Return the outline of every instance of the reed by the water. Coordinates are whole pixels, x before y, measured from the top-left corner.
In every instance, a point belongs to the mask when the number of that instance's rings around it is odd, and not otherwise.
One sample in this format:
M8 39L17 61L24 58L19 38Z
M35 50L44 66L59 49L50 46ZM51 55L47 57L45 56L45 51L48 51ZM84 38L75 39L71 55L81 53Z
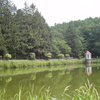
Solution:
M18 68L33 67L41 67L48 66L46 67L55 66L63 65L78 64L85 64L85 62L86 64L85 59L66 59L68 60L64 59L51 59L49 60L7 60L9 61L4 60L0 60L0 68ZM91 63L100 63L100 59L93 59L92 58Z
M100 100L100 94L95 87L95 85L88 80L87 80L86 84L85 82L83 86L81 86L77 89L75 89L71 95L66 93L66 91L67 91L69 90L71 86L69 86L65 87L64 91L61 93L59 97L60 97L60 99L56 96L57 97L53 97L54 93L52 96L52 89L51 91L50 87L45 88L45 86L41 87L39 91L38 89L36 94L36 91L34 89L34 84L31 88L31 90L25 91L27 92L23 94L22 91L23 91L23 87L21 87L19 88L19 92L14 95L14 97L10 97L8 98L6 97L6 93L5 89L0 91L0 100L24 100L22 99L27 100L59 100L57 99L62 100ZM43 93L42 90L45 90Z
M0 68L18 68L33 67L40 67L49 66L47 67L52 66L64 65L73 64L81 64L85 62L85 61L83 58L82 60L76 59L72 59L68 60L64 59L52 59L50 60L10 60L6 61L4 60L0 60Z

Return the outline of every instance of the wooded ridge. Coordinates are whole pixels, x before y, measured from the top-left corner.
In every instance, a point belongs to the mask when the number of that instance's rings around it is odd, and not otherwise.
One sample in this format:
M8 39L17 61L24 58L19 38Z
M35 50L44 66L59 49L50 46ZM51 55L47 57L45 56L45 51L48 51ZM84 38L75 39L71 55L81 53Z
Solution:
M16 7L11 1L7 0L0 0L0 56L2 56L4 57L6 53L8 53L12 55L12 58L25 58L29 57L29 54L33 52L34 53L36 54L36 58L45 58L46 53L50 53L52 54L52 58L57 58L59 54L61 54L77 58L79 58L83 57L86 50L89 50L92 54L93 57L100 56L100 49L99 51L100 43L100 18L96 17L97 18L91 18L91 17L84 20L73 21L67 22L69 23L64 22L61 24L54 24L56 25L50 27L46 22L46 21L34 4L31 4L29 7L25 1L25 5L23 9L17 9Z

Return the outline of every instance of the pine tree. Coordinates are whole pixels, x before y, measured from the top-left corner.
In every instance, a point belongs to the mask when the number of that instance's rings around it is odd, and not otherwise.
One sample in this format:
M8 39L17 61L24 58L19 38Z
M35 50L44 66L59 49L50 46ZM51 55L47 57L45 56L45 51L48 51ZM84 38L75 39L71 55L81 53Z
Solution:
M81 56L81 53L83 49L83 45L82 44L81 39L78 33L75 29L72 22L70 22L69 25L68 29L66 31L66 37L65 35L66 39L66 40L68 44L71 48L71 54L72 52L71 56L77 57Z

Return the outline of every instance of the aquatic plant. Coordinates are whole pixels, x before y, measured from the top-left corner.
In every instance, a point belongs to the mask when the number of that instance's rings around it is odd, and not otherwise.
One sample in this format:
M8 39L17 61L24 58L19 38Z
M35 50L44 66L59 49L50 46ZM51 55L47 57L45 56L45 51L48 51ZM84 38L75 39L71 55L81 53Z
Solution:
M77 89L76 88L72 95L65 94L67 93L65 91L68 90L68 86L66 90L66 87L64 91L63 93L63 97L65 98L65 96L67 98L68 97L72 100L100 100L100 94L95 87L96 86L92 83L90 83L90 82L87 78L87 83L86 83L82 86ZM65 100L66 100L66 99L63 99Z
M75 90L74 93L73 100L100 100L100 93L98 93L98 91L96 89L94 84L93 83L89 83L91 82L87 79L87 83L85 83L85 85L80 87L80 88Z
M1 88L0 93L0 100L5 100L3 99L4 97L6 92L4 88L3 91Z
M60 100L100 100L100 94L95 87L96 86L92 83L90 83L90 82L87 78L87 83L86 83L82 86L80 86L77 90L76 88L72 94L69 94L65 91L69 91L71 86L70 85L66 87L65 87L64 91L60 94ZM15 93L15 96L10 98L9 100L23 100L24 97L24 100L59 100L57 99L59 98L55 97L52 96L56 94L53 94L51 89L49 85L49 87L44 86L39 89L41 90L35 90L35 86L33 84L31 88L30 86L31 89L27 90L25 94L22 93L23 90L22 85L19 89L19 91L16 95ZM0 99L2 100L6 100L5 97L6 93L4 88L3 92L1 89L0 94ZM42 92L43 91L45 92Z

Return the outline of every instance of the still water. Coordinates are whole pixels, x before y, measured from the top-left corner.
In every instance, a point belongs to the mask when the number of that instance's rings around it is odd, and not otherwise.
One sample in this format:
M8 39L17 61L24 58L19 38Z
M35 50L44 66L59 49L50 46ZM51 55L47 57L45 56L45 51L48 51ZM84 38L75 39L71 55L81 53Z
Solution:
M61 70L48 71L50 70L40 71L36 71L36 69L35 68L15 69L8 69L0 70L0 89L2 90L5 89L6 93L5 97L3 97L7 99L14 98L15 95L19 93L19 92L21 88L21 94L23 95L22 100L27 100L25 96L27 95L27 91L31 91L35 93L33 94L36 95L43 92L47 91L51 91L50 92L53 98L59 98L61 98L60 97L64 90L67 86L70 86L66 92L68 93L66 94L71 94L73 91L81 86L88 81L86 80L89 79L90 83L94 83L98 91L100 92L100 87L99 89L100 83L100 67L97 65L96 64L94 68L93 65L91 65L87 66L83 65L83 68L74 68L66 69L67 66L63 66L65 67L63 70L59 69ZM63 67L62 65L61 67ZM59 99L55 99L57 100Z

